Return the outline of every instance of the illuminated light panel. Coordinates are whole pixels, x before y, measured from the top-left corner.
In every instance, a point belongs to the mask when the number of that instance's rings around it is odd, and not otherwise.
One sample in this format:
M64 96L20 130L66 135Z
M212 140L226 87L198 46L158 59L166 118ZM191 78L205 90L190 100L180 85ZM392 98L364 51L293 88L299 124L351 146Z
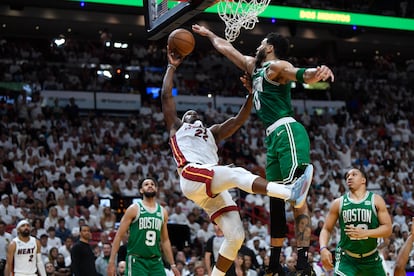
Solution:
M386 16L335 11L315 9L301 8L271 5L258 17L281 19L310 22L321 23L335 24L350 25L370 27L414 31L414 19ZM143 0L137 0L133 1L129 0L90 0L86 1L82 0L68 0L74 2L79 2L103 4L122 5L136 7L143 7ZM215 5L205 10L208 13L217 13L217 6ZM168 1L168 7L171 8L180 2L174 2Z

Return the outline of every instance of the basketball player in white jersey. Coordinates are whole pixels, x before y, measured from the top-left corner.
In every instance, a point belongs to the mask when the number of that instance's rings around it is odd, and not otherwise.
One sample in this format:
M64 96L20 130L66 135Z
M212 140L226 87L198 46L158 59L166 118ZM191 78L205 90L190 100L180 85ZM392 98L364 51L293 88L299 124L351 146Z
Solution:
M253 99L250 82L247 77L240 78L249 92L244 104L237 115L220 124L216 124L208 128L203 125L196 111L192 110L186 112L181 120L177 117L176 106L172 93L174 73L184 58L175 56L173 52L167 49L169 64L163 81L162 92L162 104L164 117L170 138L170 144L179 172L181 189L184 195L203 208L213 222L217 224L223 232L225 238L220 249L216 264L213 268L211 276L224 276L235 259L244 239L244 232L237 205L233 200L228 190L237 187L249 193L258 193L291 201L296 206L303 207L310 184L306 177L301 177L293 184L287 186L269 182L263 178L255 175L243 168L218 165L217 143L233 135L244 123L250 115ZM309 175L313 171L305 172Z
M30 235L30 223L26 220L22 220L17 224L16 228L18 233L17 237L12 240L8 248L7 257L4 276L8 276L10 275L17 276L46 276L45 270L41 255L40 248L41 246L39 241L35 238Z

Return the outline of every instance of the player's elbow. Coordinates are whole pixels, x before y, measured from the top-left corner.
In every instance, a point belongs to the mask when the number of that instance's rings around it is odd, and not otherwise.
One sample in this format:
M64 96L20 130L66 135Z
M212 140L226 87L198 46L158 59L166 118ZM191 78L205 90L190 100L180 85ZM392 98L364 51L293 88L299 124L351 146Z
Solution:
M392 229L390 228L388 229L387 230L384 236L385 237L390 237L392 233Z

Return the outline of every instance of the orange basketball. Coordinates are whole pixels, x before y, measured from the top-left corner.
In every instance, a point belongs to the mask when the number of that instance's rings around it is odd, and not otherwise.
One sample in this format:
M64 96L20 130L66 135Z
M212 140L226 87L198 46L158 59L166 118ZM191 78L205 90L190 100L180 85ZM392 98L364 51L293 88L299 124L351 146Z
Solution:
M181 28L179 28L170 33L169 37L168 38L168 45L170 50L174 51L180 55L182 56L186 56L190 54L193 50L195 46L195 40L193 34L189 31L185 29Z

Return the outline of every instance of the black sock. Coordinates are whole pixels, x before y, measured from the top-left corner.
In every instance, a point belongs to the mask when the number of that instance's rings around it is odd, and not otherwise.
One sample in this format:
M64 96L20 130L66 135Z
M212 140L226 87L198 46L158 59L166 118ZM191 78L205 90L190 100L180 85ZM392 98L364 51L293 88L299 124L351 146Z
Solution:
M296 266L297 270L302 270L308 267L309 266L308 261L308 251L309 247L300 247L302 248L298 248L298 257L297 264Z
M276 272L276 270L280 265L280 261L281 247L271 247L271 253L269 261L269 266L272 270Z

